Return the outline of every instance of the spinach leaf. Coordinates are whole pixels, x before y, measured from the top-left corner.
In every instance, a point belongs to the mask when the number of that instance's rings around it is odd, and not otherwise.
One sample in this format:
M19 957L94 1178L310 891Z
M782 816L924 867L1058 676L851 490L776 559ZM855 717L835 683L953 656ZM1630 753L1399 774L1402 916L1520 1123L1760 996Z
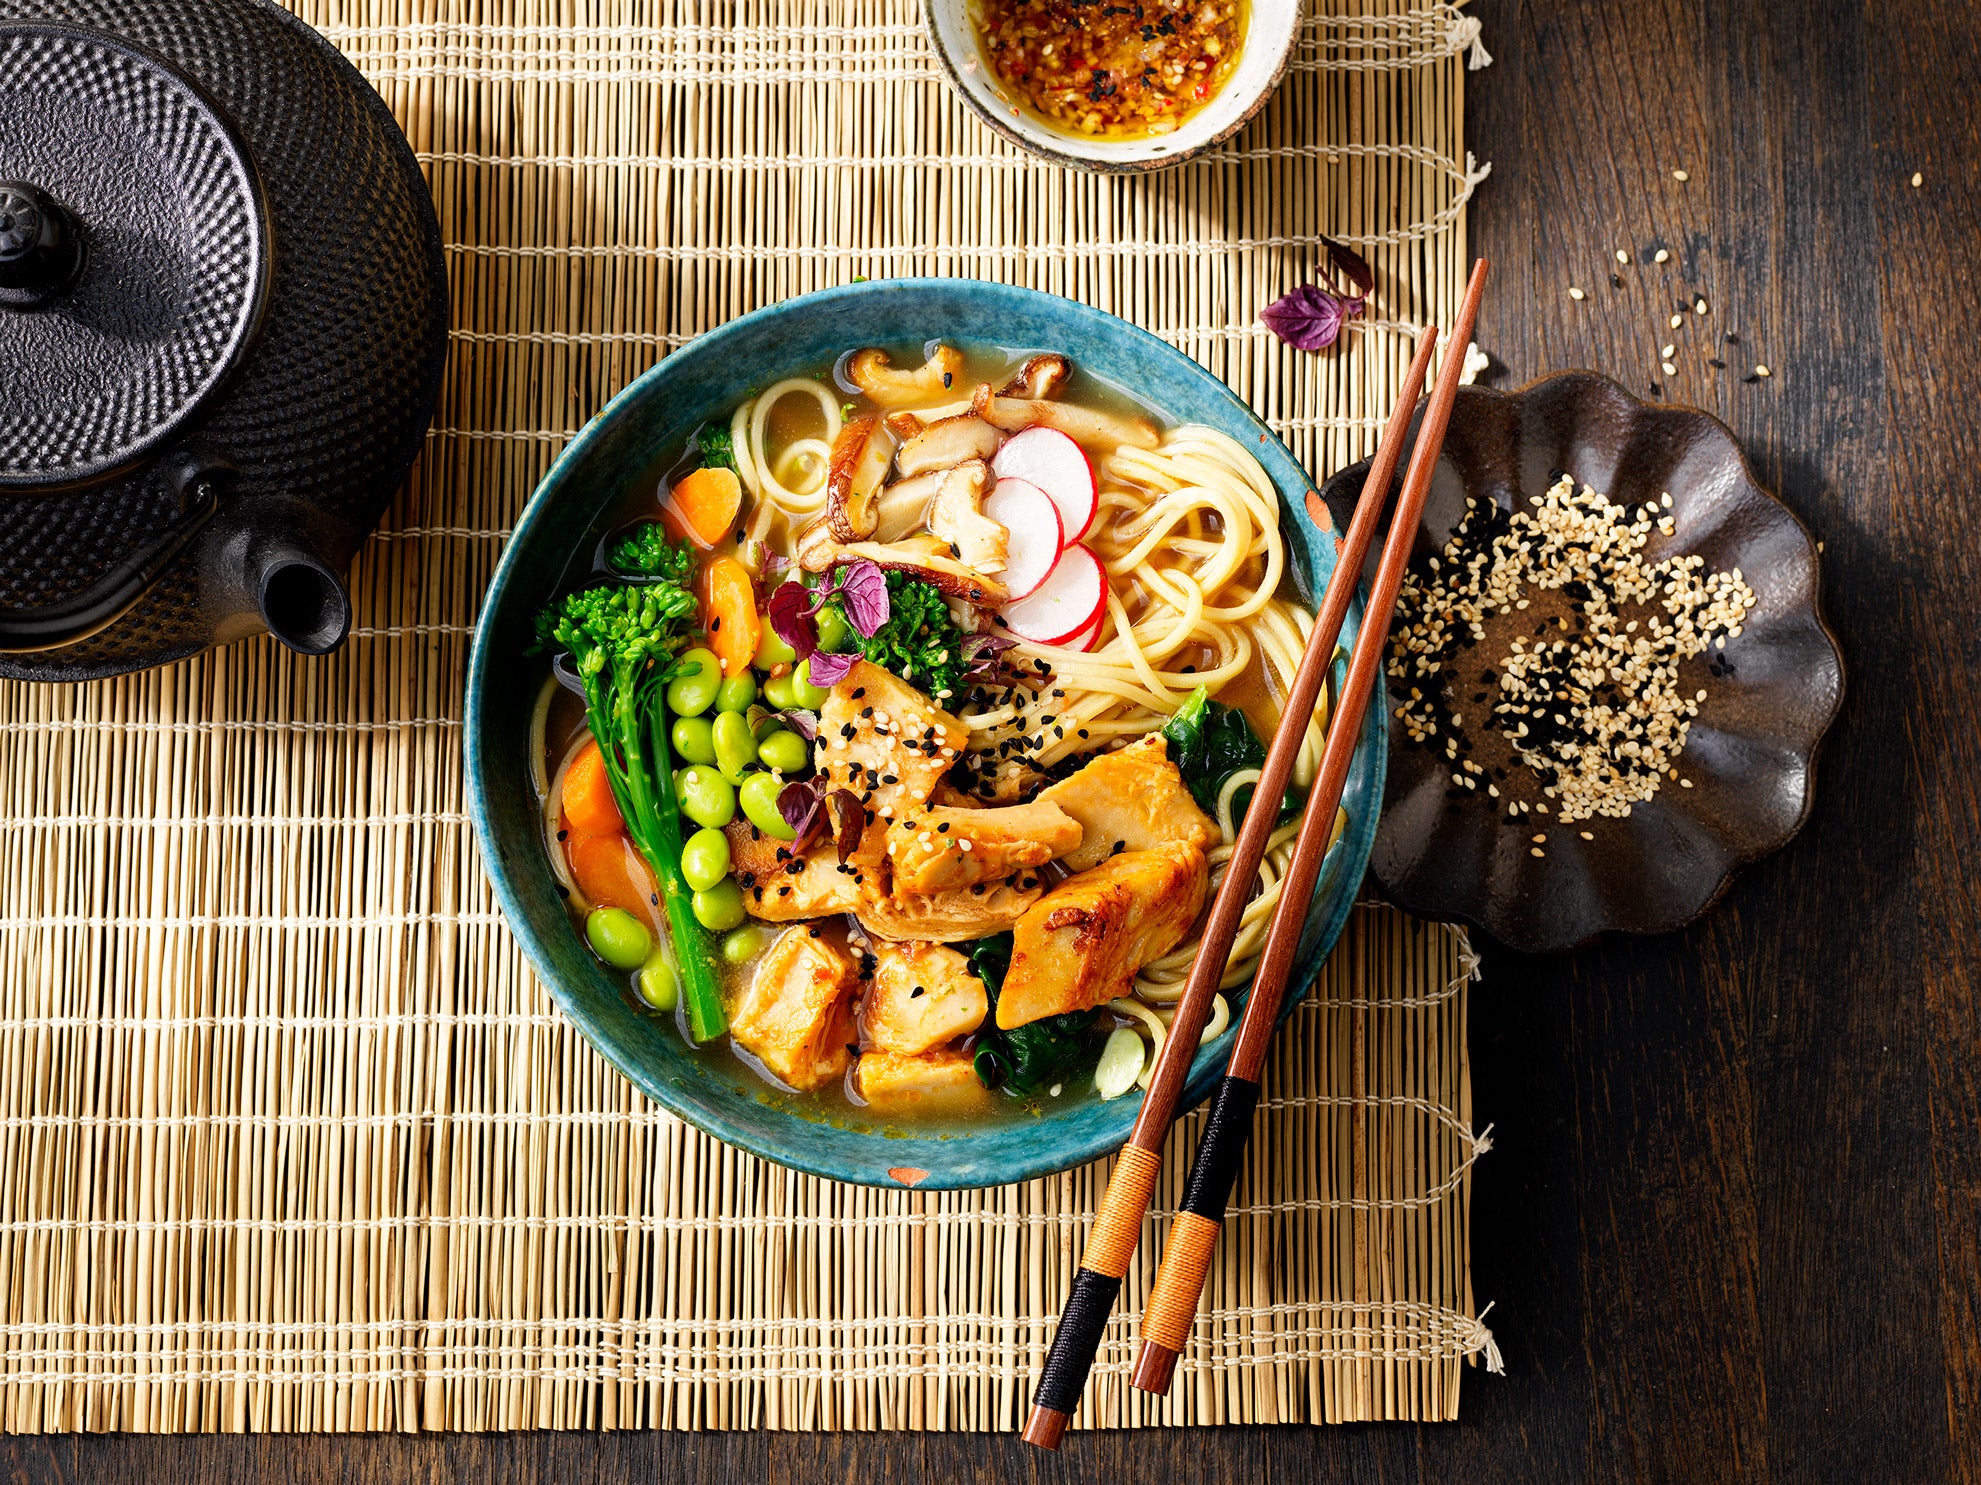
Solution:
M1262 767L1268 750L1240 709L1211 700L1205 688L1197 688L1162 729L1170 761L1176 765L1194 799L1206 813L1216 816L1218 798L1233 773ZM1305 797L1301 792L1289 786L1278 817L1281 823L1298 817ZM1234 824L1242 820L1252 795L1248 787L1233 795Z
M1001 1088L1020 1096L1039 1092L1057 1083L1067 1083L1093 1067L1099 1052L1095 1032L1099 1009L1062 1013L1006 1031L995 1028L994 1011L1011 955L1012 935L1008 931L973 943L966 954L990 996L990 1010L973 1059L978 1078L987 1088Z

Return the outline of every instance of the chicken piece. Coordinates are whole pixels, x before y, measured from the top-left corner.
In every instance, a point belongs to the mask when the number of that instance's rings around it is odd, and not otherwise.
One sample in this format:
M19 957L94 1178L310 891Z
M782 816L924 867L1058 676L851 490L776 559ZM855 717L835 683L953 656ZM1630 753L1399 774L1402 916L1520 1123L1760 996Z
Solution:
M856 661L822 706L813 759L828 788L848 788L881 823L882 830L867 832L876 844L873 855L877 859L886 821L918 809L929 798L969 740L966 726L917 690L880 667L863 660Z
M895 894L930 894L1006 878L1024 868L1041 866L1082 843L1083 827L1055 805L1035 802L1007 807L958 809L931 807L894 821L888 830L886 843Z
M985 807L984 801L971 794L952 785L945 781L939 784L931 797L931 802L938 807L954 809L980 809Z
M1179 944L1202 908L1208 877L1205 853L1187 842L1170 842L1150 850L1125 852L1062 883L1030 909L1016 924L1011 962L998 998L996 1025L1007 1030L1051 1015L1089 1008L1126 994L1137 971Z
M855 910L857 919L873 937L892 941L967 942L1012 928L1042 897L1044 888L1032 874L1011 881L924 895L866 893ZM1022 885L1026 880L1035 884L1028 888Z
M808 930L794 929L783 933L765 953L732 1020L731 1034L738 1044L757 1057L776 1078L794 1089L815 1090L843 1076L849 1066L856 1037L852 995L856 980L853 961L842 947L823 937L814 938Z
M1069 872L1087 871L1118 851L1145 851L1170 841L1184 841L1206 852L1222 838L1216 823L1197 806L1175 765L1167 759L1165 738L1154 732L1121 750L1097 755L1071 776L1042 790L1037 799L1054 804L1080 824L1084 833L1079 845L1061 858Z
M926 510L929 533L950 546L959 563L979 574L1001 574L1008 565L1009 533L1006 527L983 513L980 502L991 483L990 467L979 458L958 465L943 475L940 489Z
M843 872L830 844L816 846L804 857L795 856L785 843L766 835L739 817L723 829L731 849L732 873L742 888L745 907L752 917L771 922L789 922L852 912L862 903L863 869L856 865Z
M948 469L968 461L986 461L995 454L1003 439L997 430L979 418L967 414L939 420L922 428L906 439L897 456L897 467L903 476Z
M936 943L874 943L875 968L861 1014L864 1046L884 1052L914 1056L978 1030L988 1010L987 989L961 953Z
M959 1114L979 1113L988 1107L991 1095L977 1078L971 1057L961 1051L945 1050L910 1056L877 1051L863 1054L855 1067L854 1090L870 1107L882 1113Z

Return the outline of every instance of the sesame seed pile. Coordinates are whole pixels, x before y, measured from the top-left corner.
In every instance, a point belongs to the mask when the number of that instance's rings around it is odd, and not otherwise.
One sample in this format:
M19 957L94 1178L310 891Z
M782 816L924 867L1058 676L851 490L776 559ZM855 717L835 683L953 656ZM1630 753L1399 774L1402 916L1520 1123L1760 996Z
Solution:
M1473 501L1442 552L1405 575L1388 665L1397 716L1413 743L1444 749L1455 792L1485 792L1502 803L1508 823L1550 813L1563 825L1597 816L1624 817L1669 779L1689 788L1677 764L1707 691L1681 687L1681 665L1736 638L1757 597L1739 572L1707 572L1702 556L1675 554L1653 561L1645 553L1654 538L1675 535L1670 495L1632 511L1561 473L1546 493L1509 514L1490 501ZM1500 788L1508 770L1485 767L1471 756L1482 729L1491 729L1538 785L1540 798L1524 799ZM1488 641L1488 623L1495 623L1498 652L1466 699L1456 694L1462 653ZM1541 595L1552 595L1557 612L1527 628L1523 618Z

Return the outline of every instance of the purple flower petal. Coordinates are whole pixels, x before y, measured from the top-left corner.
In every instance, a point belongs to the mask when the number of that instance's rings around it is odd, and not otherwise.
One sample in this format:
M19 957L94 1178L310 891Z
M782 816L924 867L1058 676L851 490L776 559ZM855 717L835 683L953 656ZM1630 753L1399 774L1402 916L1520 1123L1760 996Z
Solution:
M1339 296L1320 286L1309 284L1297 288L1262 311L1261 318L1270 330L1283 341L1299 349L1317 351L1335 343L1344 320L1358 316L1363 312L1365 301L1358 297Z
M861 657L857 654L840 654L814 650L809 662L810 682L815 686L830 688L842 681Z
M837 595L848 622L864 638L870 638L888 621L891 607L884 573L874 562L862 559L843 566L837 571Z

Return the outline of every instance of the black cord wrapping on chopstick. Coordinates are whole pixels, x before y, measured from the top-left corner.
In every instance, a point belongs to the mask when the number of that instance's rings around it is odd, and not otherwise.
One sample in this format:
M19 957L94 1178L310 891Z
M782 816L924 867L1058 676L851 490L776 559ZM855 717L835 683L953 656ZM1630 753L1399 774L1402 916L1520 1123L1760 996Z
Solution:
M1082 1266L1077 1270L1055 1337L1039 1377L1034 1396L1035 1405L1069 1415L1077 1409L1087 1377L1123 1281Z
M1211 1112L1192 1164L1180 1210L1221 1223L1244 1153L1261 1090L1260 1083L1229 1075L1220 1082Z

